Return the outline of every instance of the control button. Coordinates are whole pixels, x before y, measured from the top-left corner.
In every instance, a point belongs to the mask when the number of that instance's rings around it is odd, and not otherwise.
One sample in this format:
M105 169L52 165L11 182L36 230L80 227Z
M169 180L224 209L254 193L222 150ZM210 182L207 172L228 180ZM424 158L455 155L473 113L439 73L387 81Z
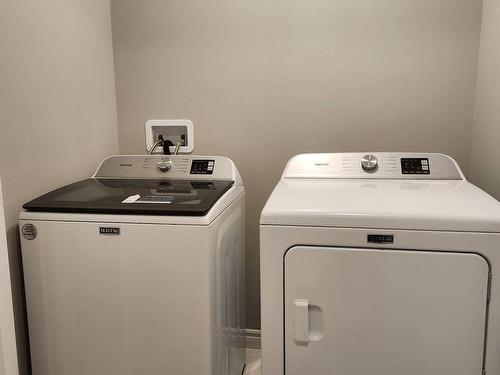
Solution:
M166 172L172 169L173 165L172 161L169 159L165 159L167 160L161 160L157 162L157 166L162 172Z
M378 160L374 155L370 154L368 154L363 157L361 161L361 165L364 171L375 171L378 166Z

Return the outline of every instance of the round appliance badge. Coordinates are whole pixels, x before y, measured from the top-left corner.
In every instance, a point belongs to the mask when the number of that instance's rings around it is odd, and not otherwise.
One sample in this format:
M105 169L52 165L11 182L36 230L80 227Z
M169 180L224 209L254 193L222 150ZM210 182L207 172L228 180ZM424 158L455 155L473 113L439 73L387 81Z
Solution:
M28 240L34 240L37 236L37 231L36 227L32 224L26 224L22 226L22 231L21 231L24 238Z

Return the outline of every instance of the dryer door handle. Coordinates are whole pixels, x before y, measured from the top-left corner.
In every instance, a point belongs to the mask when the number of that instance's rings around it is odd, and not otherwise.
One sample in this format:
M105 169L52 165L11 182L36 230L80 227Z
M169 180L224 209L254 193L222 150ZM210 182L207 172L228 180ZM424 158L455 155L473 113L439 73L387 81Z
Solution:
M293 303L293 337L295 342L302 343L309 343L309 301L306 299L295 299Z

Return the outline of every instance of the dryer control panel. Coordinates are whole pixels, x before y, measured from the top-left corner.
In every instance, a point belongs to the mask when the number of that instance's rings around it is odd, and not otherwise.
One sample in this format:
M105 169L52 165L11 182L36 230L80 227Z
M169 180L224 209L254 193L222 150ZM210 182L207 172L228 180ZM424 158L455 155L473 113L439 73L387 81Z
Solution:
M282 178L316 178L377 179L410 179L445 180L466 180L456 161L444 154L432 153L384 153L374 152L372 153L352 153L306 154L297 155L289 161Z

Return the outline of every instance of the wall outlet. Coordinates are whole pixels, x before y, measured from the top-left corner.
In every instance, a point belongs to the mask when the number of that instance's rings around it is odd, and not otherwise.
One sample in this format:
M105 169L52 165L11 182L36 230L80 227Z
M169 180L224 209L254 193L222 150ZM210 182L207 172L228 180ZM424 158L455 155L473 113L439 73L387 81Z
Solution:
M175 145L179 140L183 139L184 143L179 149L179 153L191 153L194 148L194 140L193 123L191 120L181 119L176 119L172 120L148 120L145 125L146 152L150 149L158 139L158 135L163 135L164 140L170 140ZM154 153L159 154L163 153L162 147L158 147ZM170 150L173 153L176 147L171 145Z

